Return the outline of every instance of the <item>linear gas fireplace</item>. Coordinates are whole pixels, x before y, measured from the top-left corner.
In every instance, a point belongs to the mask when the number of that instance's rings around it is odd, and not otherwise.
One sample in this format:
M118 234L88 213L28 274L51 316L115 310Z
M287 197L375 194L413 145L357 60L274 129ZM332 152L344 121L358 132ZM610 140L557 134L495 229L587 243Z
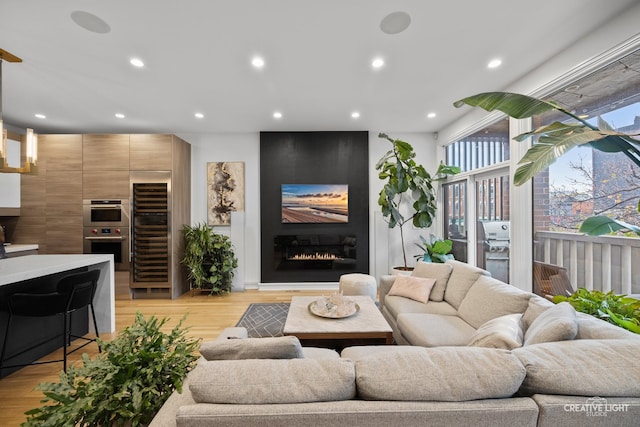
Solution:
M309 235L277 235L274 239L274 266L276 270L353 270L356 264L357 246L356 237L352 235L330 234L311 234Z

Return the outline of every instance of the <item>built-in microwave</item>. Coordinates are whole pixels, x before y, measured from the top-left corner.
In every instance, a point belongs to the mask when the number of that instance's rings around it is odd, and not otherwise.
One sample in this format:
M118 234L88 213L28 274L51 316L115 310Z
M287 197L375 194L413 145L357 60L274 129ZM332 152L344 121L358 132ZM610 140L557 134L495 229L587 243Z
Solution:
M83 225L86 227L129 227L129 200L123 200L87 199L89 200L83 200Z

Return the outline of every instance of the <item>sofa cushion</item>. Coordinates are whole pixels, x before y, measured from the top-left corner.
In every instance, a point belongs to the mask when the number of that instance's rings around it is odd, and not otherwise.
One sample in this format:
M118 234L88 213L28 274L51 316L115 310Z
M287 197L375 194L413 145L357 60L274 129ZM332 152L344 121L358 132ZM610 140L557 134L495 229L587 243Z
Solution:
M426 304L418 302L414 300L397 296L387 296L385 299L384 307L395 319L399 314L406 313L423 313L449 315L456 315L457 313L456 309L446 302L440 302L430 301Z
M431 314L404 313L397 316L397 327L404 338L412 345L427 347L452 346L466 346L470 341L476 329L457 316L450 316Z
M205 359L210 360L262 359L282 359L303 358L304 356L301 345L297 337L293 336L285 336L281 337L252 338L242 339L229 339L204 342L200 348L200 352Z
M498 348L512 350L510 349L521 347L523 343L523 333L521 323L522 314L509 314L488 321L479 328L474 334L468 346Z
M431 292L430 299L433 301L439 302L443 301L446 287L450 276L453 269L451 265L439 263L430 263L418 261L412 273L412 276L426 278L433 278L437 280Z
M354 363L350 360L337 358L338 359L306 359L272 360L274 359L206 361L193 370L190 377L189 388L196 403L263 404L294 403L343 400L355 398L356 393Z
M524 346L548 342L568 340L572 340L576 337L578 329L575 310L568 302L563 302L546 310L534 320L525 333L524 338Z
M459 306L458 313L465 321L475 328L478 328L489 320L508 314L522 314L527 308L531 293L526 292L515 287L488 276L480 276L469 290Z
M368 400L446 401L463 401L479 399L502 398L512 396L519 388L525 376L525 369L515 356L508 351L473 347L447 347L423 349L416 351L415 347L405 351L405 347L399 346L395 352L378 353L376 357L360 358L355 361L358 393L361 398Z
M437 279L399 275L396 279L387 296L400 296L412 299L419 302L426 303L428 302L431 291Z
M549 308L556 306L554 303L546 299L534 294L532 294L529 300L527 308L523 315L522 322L523 330L526 331L530 326L533 321L543 312Z
M512 351L526 367L527 374L521 389L522 394L531 395L536 393L591 396L617 396L640 397L640 340L615 340L579 340L543 343L516 349Z
M490 276L489 272L460 261L454 260L447 260L446 264L451 265L453 269L446 286L444 300L451 304L454 308L458 309L468 291L480 276Z

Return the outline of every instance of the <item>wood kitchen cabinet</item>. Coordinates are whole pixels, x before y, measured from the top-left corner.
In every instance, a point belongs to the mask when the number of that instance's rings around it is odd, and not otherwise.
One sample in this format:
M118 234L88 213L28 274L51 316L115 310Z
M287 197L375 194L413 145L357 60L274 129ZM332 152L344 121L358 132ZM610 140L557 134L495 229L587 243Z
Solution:
M173 135L147 134L136 134L130 136L130 170L134 171L138 170L143 171L167 171L172 170Z
M21 175L21 195L22 205L21 214L16 223L13 239L15 243L39 244L39 253L61 253L78 254L82 252L82 135L38 135L38 161L35 173Z
M90 134L82 136L83 144L83 171L112 170L129 170L129 135L113 134Z
M83 191L83 199L129 199L130 194L129 177L129 170L101 170L89 171L85 170L82 175Z

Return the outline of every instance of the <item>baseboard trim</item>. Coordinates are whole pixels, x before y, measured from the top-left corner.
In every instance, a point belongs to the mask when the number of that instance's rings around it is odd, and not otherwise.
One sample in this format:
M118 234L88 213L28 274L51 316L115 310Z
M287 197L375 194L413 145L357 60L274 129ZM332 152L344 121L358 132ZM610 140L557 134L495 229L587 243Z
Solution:
M333 282L284 282L282 283L259 283L257 289L261 291L273 291L296 290L300 291L307 290L314 290L337 291L339 288L339 282Z

